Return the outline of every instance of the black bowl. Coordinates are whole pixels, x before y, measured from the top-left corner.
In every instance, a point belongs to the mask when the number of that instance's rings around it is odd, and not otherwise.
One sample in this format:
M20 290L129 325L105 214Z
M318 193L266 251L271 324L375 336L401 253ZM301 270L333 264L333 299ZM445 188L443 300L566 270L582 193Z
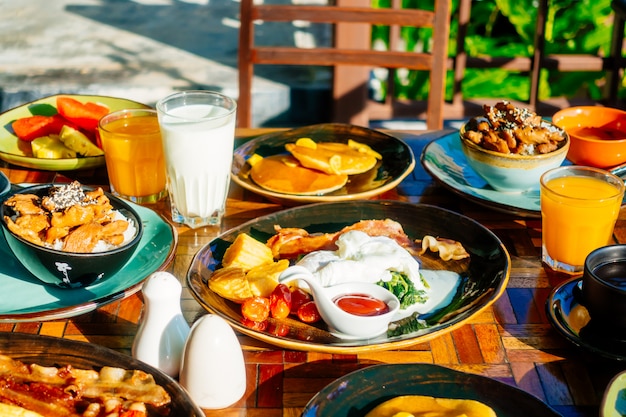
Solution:
M38 245L12 233L8 228L5 218L15 216L12 208L3 204L0 208L0 220L6 241L18 260L36 277L44 283L63 288L81 288L102 281L113 275L124 266L133 254L143 234L143 227L138 213L126 202L105 192L113 207L134 223L136 233L133 239L124 245L110 250L94 253L80 253L68 252ZM45 184L20 189L12 194L34 194L42 197L48 195L49 190L60 184ZM88 187L82 188L86 190L92 190Z

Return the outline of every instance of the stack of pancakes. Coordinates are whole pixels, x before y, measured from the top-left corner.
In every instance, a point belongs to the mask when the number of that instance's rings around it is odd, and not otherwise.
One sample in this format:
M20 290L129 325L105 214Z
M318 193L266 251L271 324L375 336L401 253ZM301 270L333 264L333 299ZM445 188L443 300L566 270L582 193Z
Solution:
M317 143L308 138L302 138L293 143L286 144L285 147L289 154L274 155L263 158L256 154L247 161L251 164L250 176L253 181L261 187L270 191L288 194L309 195L318 195L327 193L340 189L347 183L349 176L364 173L375 167L381 155L374 151L369 146L350 140L346 143L330 142L321 142Z

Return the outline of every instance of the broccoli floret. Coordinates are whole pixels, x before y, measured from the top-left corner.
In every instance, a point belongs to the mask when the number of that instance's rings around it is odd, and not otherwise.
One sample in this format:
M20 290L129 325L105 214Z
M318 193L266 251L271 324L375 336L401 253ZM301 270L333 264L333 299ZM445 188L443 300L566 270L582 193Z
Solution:
M405 309L410 306L417 303L421 304L426 302L428 298L425 290L417 290L413 282L405 275L395 271L390 272L392 276L391 280L386 282L381 280L377 284L385 288L394 294L400 300L400 309ZM420 279L424 280L424 279L420 273Z

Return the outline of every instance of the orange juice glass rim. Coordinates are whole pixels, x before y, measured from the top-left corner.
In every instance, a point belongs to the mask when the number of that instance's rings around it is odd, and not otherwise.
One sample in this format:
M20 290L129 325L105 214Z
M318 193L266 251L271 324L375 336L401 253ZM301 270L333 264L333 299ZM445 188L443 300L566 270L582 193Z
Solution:
M612 199L625 192L626 187L624 181L619 177L610 172L600 168L572 165L558 167L547 171L540 177L540 184L551 192L561 197L566 197L571 200L589 200L589 198L581 197L572 197L568 195L567 196L554 189L547 187L546 178L549 175L557 171L563 171L565 172L574 169L578 171L585 171L597 174L591 177L599 179L602 176L612 178L615 182L616 193L608 197L598 200L599 201L603 201ZM565 174L553 178L561 178L567 176ZM597 200L594 197L593 200Z

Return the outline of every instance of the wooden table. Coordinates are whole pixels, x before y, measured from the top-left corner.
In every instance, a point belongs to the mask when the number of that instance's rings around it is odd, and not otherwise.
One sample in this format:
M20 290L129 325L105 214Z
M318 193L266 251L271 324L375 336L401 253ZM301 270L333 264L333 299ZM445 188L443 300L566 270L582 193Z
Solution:
M418 161L414 172L394 190L381 195L379 199L394 199L416 203L428 203L454 210L478 221L498 235L509 251L512 259L512 269L507 290L496 303L464 326L429 342L421 343L401 350L345 355L282 350L239 334L247 366L248 388L244 397L235 405L225 410L207 411L206 415L264 417L299 416L302 409L316 392L335 379L347 373L371 364L419 362L437 364L463 371L485 375L523 389L549 404L564 416L597 416L601 397L610 378L626 368L626 363L609 361L577 348L554 330L546 318L545 301L552 287L558 282L543 269L540 261L541 221L490 210L459 197L432 180ZM47 335L99 344L129 354L140 319L143 303L138 293L124 300L114 302L92 312L71 319L42 322L0 324L0 331ZM246 221L284 208L233 185L228 200L227 211L222 230L234 227ZM186 272L194 254L221 231L212 226L195 230L177 226L179 241L175 259L169 269L185 285ZM31 182L45 182L75 178L86 184L107 184L105 169L57 173L24 169L2 163L0 168L14 183ZM425 144L439 136L443 132L394 132L410 144L418 158ZM183 292L182 306L185 317L191 323L204 312L186 287ZM615 230L616 242L626 243L626 211L622 211ZM237 136L244 138L259 134L262 130L240 130ZM168 203L162 202L151 208L168 216Z

